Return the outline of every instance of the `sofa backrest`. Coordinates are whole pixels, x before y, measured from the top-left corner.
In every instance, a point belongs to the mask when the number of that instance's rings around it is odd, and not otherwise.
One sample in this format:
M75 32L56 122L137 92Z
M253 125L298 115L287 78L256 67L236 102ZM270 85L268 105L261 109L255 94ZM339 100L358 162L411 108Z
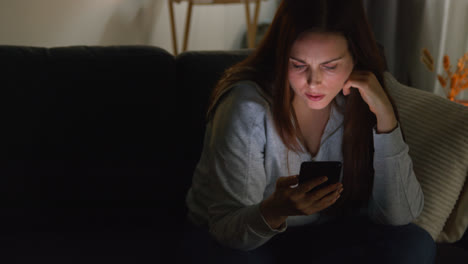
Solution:
M0 175L9 175L0 179L1 198L13 203L26 204L41 203L41 206L58 206L62 203L72 207L74 203L90 202L94 206L120 200L146 202L159 200L157 191L160 179L169 172L170 163L175 155L171 147L173 143L167 140L174 130L173 111L170 98L174 98L175 70L174 56L159 48L142 46L41 48L10 46L0 46L0 97L2 109L0 116L2 127L0 136Z
M194 169L201 155L206 123L206 113L211 93L217 82L222 76L225 70L244 59L250 54L252 50L246 49L245 50L225 51L188 51L181 54L176 57L177 80L177 92L184 101L187 107L182 108L191 109L182 115L187 117L188 126L184 134L184 150L186 165L184 175L190 175L183 183L183 188L184 192L189 188Z

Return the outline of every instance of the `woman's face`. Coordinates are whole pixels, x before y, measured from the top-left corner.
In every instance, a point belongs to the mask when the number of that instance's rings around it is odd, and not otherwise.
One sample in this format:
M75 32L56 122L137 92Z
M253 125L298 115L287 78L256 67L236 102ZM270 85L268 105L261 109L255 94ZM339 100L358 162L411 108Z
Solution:
M354 63L351 55L348 49L347 40L341 34L333 33L306 32L301 34L293 44L289 59L288 74L289 82L295 93L293 101L293 105L302 109L305 107L314 110L321 110L328 106L335 97L342 89L353 69Z

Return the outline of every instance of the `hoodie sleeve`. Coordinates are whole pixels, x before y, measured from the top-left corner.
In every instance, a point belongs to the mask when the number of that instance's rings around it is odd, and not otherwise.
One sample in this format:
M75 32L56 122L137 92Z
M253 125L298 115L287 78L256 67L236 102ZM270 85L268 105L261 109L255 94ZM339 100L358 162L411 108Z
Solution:
M409 155L409 148L403 139L399 124L396 129L389 133L383 134L378 134L374 128L374 166L375 172L373 188L371 198L369 202L368 212L371 219L378 223L393 225L404 225L413 221L421 212L424 206L424 196L420 185L414 173L412 161Z
M279 230L271 229L259 211L259 206L262 201L267 182L264 165L264 153L266 137L264 124L268 103L254 90L257 88L248 85L234 88L218 107L208 128L211 136L205 139L205 145L202 155L209 155L205 173L206 177L209 177L209 204L208 208L209 224L209 230L212 236L219 242L231 248L243 250L252 250L263 244L276 234L284 231L287 226L282 226Z

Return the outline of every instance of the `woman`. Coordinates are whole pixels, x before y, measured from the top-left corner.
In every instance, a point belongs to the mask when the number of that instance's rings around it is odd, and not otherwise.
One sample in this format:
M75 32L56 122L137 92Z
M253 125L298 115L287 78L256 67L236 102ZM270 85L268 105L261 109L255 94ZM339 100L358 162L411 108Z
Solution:
M428 233L411 223L423 209L424 197L413 171L411 159L399 125L397 112L385 88L383 80L384 63L370 29L360 0L283 0L268 31L257 50L245 60L227 71L214 90L208 114L208 120L202 156L194 174L192 186L187 196L190 223L189 232L194 240L185 239L185 247L192 250L192 257L213 257L215 261L237 260L243 261L257 257L266 262L297 259L331 262L352 261L383 263L432 263L434 256L434 243ZM298 175L301 163L307 161L342 161L343 168L340 182L320 189L313 189L328 178L320 178L298 185Z

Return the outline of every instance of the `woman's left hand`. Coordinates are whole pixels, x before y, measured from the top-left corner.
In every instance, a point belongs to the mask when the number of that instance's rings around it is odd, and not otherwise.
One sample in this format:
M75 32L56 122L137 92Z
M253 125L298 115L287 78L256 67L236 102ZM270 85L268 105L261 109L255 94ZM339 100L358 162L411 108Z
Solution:
M343 94L346 96L350 94L350 89L353 88L357 89L363 99L368 105L371 111L376 115L377 121L377 133L389 133L397 127L397 122L393 107L387 95L376 77L372 72L366 71L353 71L344 85L343 90Z

